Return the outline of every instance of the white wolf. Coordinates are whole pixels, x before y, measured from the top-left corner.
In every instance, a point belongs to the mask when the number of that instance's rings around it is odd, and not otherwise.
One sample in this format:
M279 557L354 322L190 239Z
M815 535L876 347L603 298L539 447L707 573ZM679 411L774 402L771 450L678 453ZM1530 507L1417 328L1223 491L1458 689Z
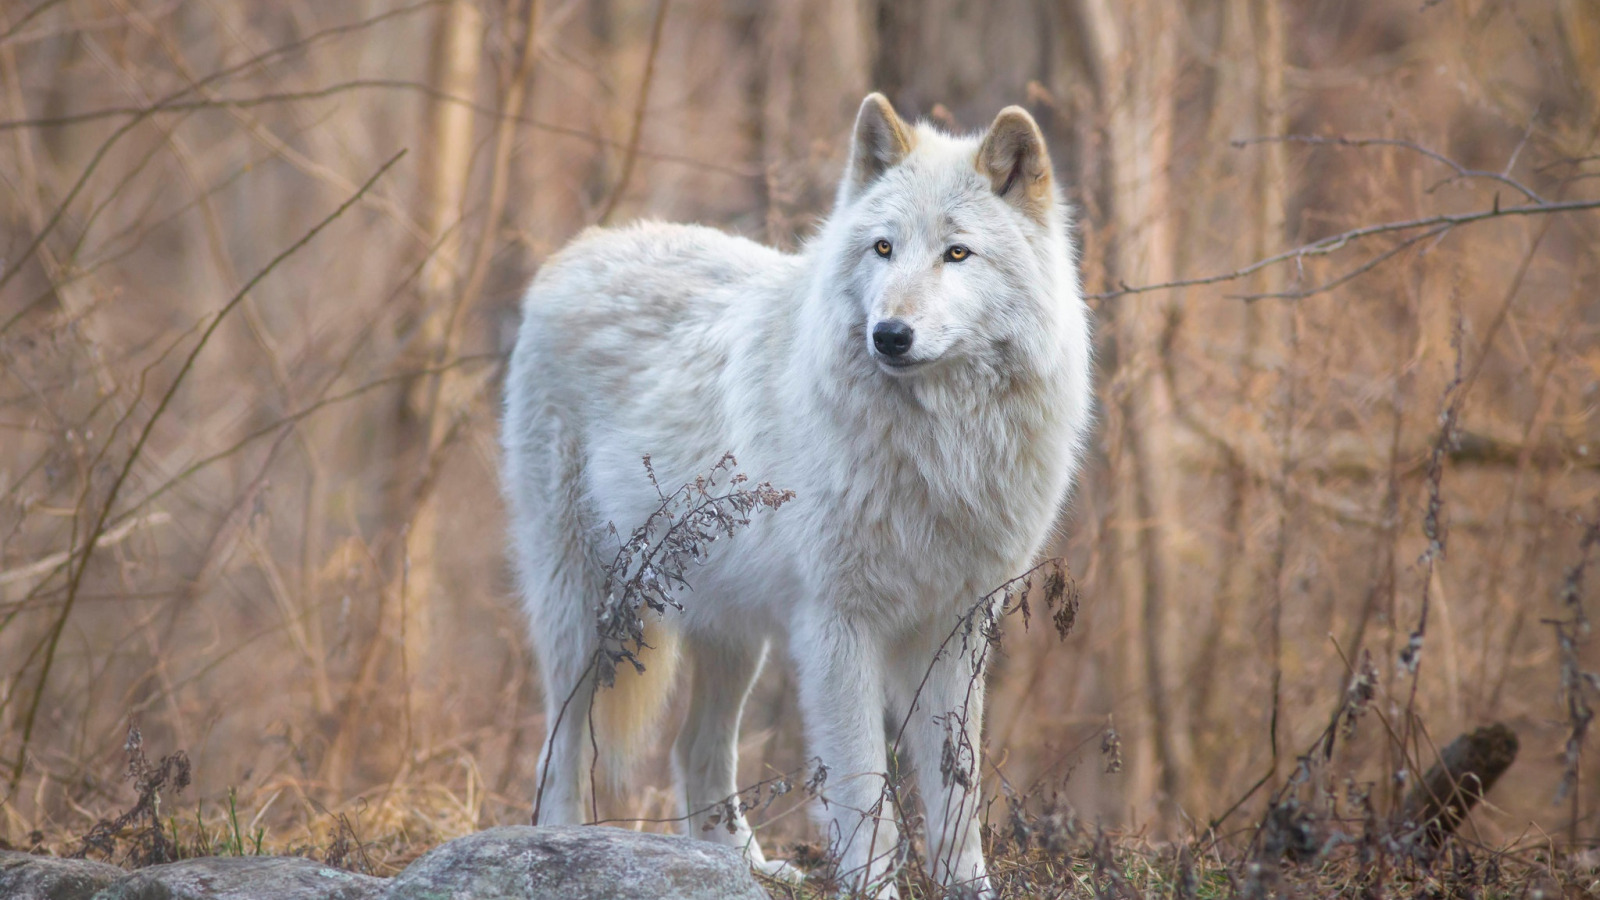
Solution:
M545 264L529 290L508 377L502 447L513 556L541 667L548 722L563 720L542 749L539 824L585 821L592 700L604 747L638 742L663 704L680 650L693 671L688 714L673 751L692 834L740 846L756 867L773 872L743 818L706 830L710 811L736 792L737 732L743 705L773 637L788 636L809 749L829 770L818 815L849 884L887 894L898 833L884 795L887 715L900 724L926 813L929 867L934 878L990 890L979 838L976 752L958 754L971 795L940 769L950 727L959 747L979 747L983 684L971 653L934 653L964 610L1033 561L1068 493L1091 419L1091 345L1067 221L1041 132L1027 111L1007 107L982 136L958 137L902 121L885 98L873 93L861 105L835 211L801 253L790 255L703 227L648 223L586 232ZM683 610L657 622L649 670L596 693L591 673L605 565L618 550L609 522L625 533L644 521L659 501L639 462L646 453L667 489L704 472L730 450L744 473L795 493L783 510L762 514L694 571Z

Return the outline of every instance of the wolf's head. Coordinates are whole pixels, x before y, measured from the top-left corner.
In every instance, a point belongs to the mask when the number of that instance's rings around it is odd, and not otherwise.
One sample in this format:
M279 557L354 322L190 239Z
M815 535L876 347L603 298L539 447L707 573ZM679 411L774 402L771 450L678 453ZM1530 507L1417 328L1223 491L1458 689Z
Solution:
M874 92L863 101L856 120L849 162L838 192L836 210L827 228L838 301L850 306L851 332L861 332L860 352L891 377L913 377L954 362L992 359L1039 340L1052 316L1048 307L1077 300L1063 213L1042 134L1032 117L1020 107L1006 107L983 135L954 137L923 123L912 127L900 119L886 98Z

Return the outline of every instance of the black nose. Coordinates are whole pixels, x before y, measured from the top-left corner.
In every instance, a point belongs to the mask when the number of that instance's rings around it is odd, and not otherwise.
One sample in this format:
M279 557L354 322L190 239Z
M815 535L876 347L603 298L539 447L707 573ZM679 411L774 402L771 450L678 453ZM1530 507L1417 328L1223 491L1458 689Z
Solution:
M909 351L913 342L913 329L901 319L890 319L881 322L874 326L872 334L873 344L878 353L888 357L901 357Z

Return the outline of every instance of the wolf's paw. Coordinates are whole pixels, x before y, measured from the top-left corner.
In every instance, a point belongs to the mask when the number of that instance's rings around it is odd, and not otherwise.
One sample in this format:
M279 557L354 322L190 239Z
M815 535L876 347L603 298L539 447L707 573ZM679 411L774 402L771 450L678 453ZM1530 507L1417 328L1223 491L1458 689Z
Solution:
M753 861L751 865L753 870L766 877L792 885L798 885L804 880L805 874L799 867L789 860L776 859L772 860Z

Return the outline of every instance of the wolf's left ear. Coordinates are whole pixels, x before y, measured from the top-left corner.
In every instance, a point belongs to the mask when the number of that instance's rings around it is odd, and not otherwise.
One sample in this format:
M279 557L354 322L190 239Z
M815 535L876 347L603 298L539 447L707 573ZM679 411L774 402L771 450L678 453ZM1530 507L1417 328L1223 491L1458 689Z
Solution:
M1046 224L1054 200L1051 162L1040 129L1030 114L1020 106L1009 106L999 113L980 145L975 164L978 172L989 179L995 193L1038 223Z
M861 105L855 123L849 161L840 192L841 200L847 202L858 196L874 181L905 158L916 145L915 132L898 116L886 96L875 92L866 97Z

